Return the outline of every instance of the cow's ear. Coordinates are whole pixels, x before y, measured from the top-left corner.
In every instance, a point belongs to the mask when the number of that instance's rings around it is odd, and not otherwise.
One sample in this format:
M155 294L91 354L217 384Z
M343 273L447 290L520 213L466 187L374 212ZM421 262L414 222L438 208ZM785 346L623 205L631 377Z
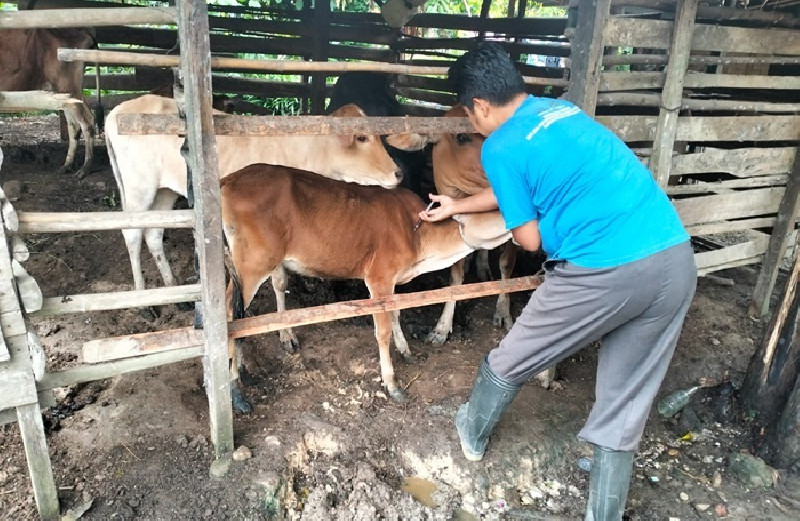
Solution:
M414 151L423 149L428 143L433 143L437 142L440 135L428 134L408 133L410 134L395 134L387 136L387 143L392 146L398 149L408 151Z
M343 134L337 136L340 144L343 148L347 148L353 146L357 135L351 134Z

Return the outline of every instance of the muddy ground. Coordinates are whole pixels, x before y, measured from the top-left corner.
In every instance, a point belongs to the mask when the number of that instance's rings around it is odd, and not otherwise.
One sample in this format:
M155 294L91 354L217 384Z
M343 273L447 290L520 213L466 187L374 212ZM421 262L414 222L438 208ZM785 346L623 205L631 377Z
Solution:
M532 382L524 387L496 430L484 461L470 464L462 456L452 422L456 407L467 398L480 359L504 334L492 327L493 298L459 304L457 331L443 347L429 347L421 340L437 319L438 306L403 312L402 321L416 359L407 364L395 356L395 370L411 399L402 405L389 400L381 388L371 319L353 319L297 329L302 346L298 354L286 355L273 333L246 341L246 361L256 383L246 391L255 406L253 414L235 417L235 443L244 459L232 463L225 478L212 478L208 411L200 359L58 390L59 405L45 412L50 453L63 512L87 519L581 519L587 495L587 475L576 463L590 451L575 438L592 404L597 345L560 364L556 388L547 390ZM664 420L653 410L637 459L626 514L632 519L797 519L800 515L790 494L743 484L732 473L728 458L757 444L744 418L718 424L714 417L714 389L700 391L679 419ZM660 396L728 371L738 386L766 323L747 318L746 311L757 273L758 266L715 273L734 282L730 287L702 278ZM119 208L113 176L100 148L97 170L83 180L53 174L66 151L53 134L54 117L0 118L0 143L6 156L0 179L19 211L99 211ZM32 257L24 264L48 296L130 289L133 280L120 232L91 233L25 236ZM193 312L163 306L157 319L146 319L136 310L90 313L32 320L48 354L49 371L80 365L83 340L191 325ZM36 517L23 448L16 423L0 427L0 518L29 519ZM294 280L288 300L289 307L324 303L334 298L358 298L367 294L356 287ZM180 281L192 276L190 232L167 230L166 249ZM258 314L275 309L268 286L261 291L252 308ZM424 277L408 289L432 289L448 277L445 272ZM144 266L149 288L160 284L154 262L146 255ZM518 274L534 271L535 258L523 257ZM529 294L513 297L513 312L518 314Z

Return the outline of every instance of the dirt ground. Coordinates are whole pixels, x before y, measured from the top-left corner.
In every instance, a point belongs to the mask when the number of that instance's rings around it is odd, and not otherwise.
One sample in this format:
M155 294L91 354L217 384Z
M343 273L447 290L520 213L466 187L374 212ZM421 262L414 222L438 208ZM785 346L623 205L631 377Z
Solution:
M45 412L50 453L63 513L86 519L580 519L585 508L588 475L577 464L590 450L575 438L592 404L597 345L558 365L557 387L547 390L532 382L525 386L496 430L484 460L474 464L463 459L453 425L454 410L467 398L480 360L504 335L492 327L493 298L459 304L457 331L443 347L432 347L422 341L436 320L439 306L403 312L402 321L416 359L408 364L395 357L395 370L411 399L402 405L389 400L381 388L376 344L370 319L353 319L297 329L302 346L296 355L285 355L274 333L246 340L246 361L256 384L245 390L255 406L253 414L234 417L235 444L242 459L233 461L225 478L212 477L208 410L200 359L58 390L59 405ZM796 501L779 492L740 483L731 472L728 458L755 445L749 424L740 416L724 424L714 421L714 388L700 391L679 418L666 420L653 411L637 457L626 514L631 519L799 519ZM701 277L675 356L659 396L694 385L702 377L720 378L726 369L738 386L766 324L747 318L746 311L758 266L715 273L734 282L728 287ZM119 208L113 176L100 148L98 169L83 180L53 174L66 150L52 134L55 117L0 118L0 142L6 157L0 175L5 191L20 211L99 211ZM25 236L32 257L25 264L47 296L131 289L132 278L120 232L91 233ZM81 364L83 340L191 325L194 314L171 305L161 308L159 318L149 319L132 310L33 319L46 350L49 371ZM17 424L0 426L0 518L33 520L36 511ZM288 300L290 308L323 303L335 298L361 298L364 290L295 277ZM166 249L180 281L192 276L190 232L166 231ZM251 310L258 314L275 309L268 287L262 289ZM447 278L446 272L425 277L407 289L431 289ZM148 288L161 283L154 263L146 253L144 266ZM523 257L518 273L533 271L534 258ZM518 314L529 294L513 297L513 312Z

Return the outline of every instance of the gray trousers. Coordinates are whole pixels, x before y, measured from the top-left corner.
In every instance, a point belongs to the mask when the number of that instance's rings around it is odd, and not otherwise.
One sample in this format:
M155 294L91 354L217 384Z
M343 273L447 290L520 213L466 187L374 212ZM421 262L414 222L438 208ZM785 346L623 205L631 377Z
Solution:
M637 261L611 268L592 269L579 267L567 262L557 262L549 266L545 282L536 290L509 333L488 356L488 363L495 374L514 383L521 383L597 340L602 340L598 362L594 406L579 436L582 440L614 450L636 450L653 401L665 375L696 287L697 271L690 242L685 242Z

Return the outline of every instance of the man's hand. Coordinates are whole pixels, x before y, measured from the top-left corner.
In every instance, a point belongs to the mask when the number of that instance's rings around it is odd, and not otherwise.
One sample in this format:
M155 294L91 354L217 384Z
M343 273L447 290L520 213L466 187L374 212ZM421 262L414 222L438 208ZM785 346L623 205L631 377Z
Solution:
M430 201L440 204L428 211L423 210L418 215L421 220L429 222L434 222L444 220L459 212L455 211L455 200L449 196L429 194Z

